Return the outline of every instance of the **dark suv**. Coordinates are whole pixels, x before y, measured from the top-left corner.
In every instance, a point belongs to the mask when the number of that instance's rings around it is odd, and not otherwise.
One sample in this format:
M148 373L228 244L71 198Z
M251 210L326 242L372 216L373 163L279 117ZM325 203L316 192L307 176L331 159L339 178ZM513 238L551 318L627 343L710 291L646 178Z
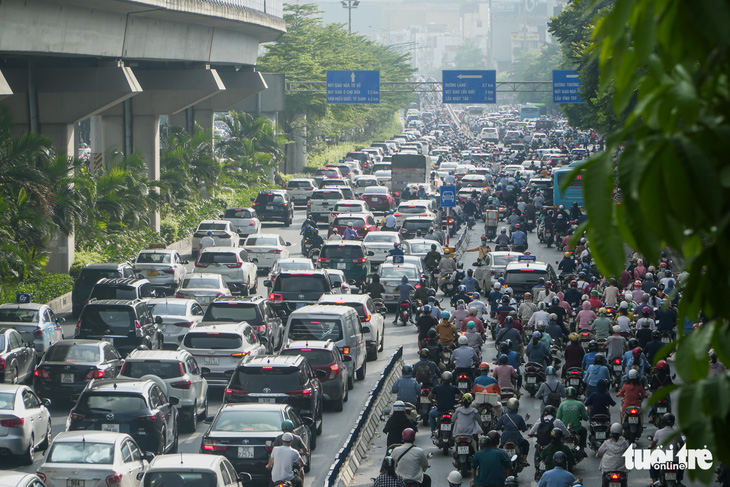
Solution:
M175 407L180 401L175 397L168 398L157 383L151 380L121 379L105 379L91 382L81 394L74 408L70 411L67 430L96 430L126 433L130 435L142 449L157 454L176 453L178 446L178 413Z
M160 297L164 297L165 293L154 289L151 283L146 279L124 278L104 278L96 282L89 296L89 301L95 299L99 300L118 299L130 300Z
M161 349L163 340L161 330L153 318L147 302L143 300L131 300L109 299L91 301L83 310L75 329L75 338L104 340L110 342L124 357L135 348L143 345L151 349Z
M266 298L258 296L254 297L236 297L224 296L216 299L208 306L202 320L204 324L227 322L236 322L246 321L253 328L262 344L266 346L268 353L272 353L281 348L283 337L283 325L282 320L278 313L271 305Z
M74 318L78 318L86 302L89 298L91 291L94 286L100 279L111 278L134 278L135 274L133 268L127 264L87 264L81 271L78 277L74 282L72 293L72 313Z
M233 374L225 391L224 403L244 402L267 403L281 403L290 404L300 415L314 418L317 436L322 433L323 392L319 377L326 378L326 372L319 370L315 373L307 360L302 355L288 356L269 356L256 356L247 361L241 361Z
M290 226L293 220L294 214L294 204L289 194L286 190L270 190L260 192L253 202L253 206L260 221L278 221L283 222L285 227Z
M370 273L370 264L366 258L375 254L371 251L367 251L362 241L349 240L325 244L322 247L316 264L318 268L331 269L343 270L348 283L360 286L364 286L367 277Z
M265 280L264 285L271 288L268 300L277 312L289 313L295 309L311 304L315 304L323 294L333 294L332 284L325 271L321 270L299 271L283 272L278 275L275 281Z

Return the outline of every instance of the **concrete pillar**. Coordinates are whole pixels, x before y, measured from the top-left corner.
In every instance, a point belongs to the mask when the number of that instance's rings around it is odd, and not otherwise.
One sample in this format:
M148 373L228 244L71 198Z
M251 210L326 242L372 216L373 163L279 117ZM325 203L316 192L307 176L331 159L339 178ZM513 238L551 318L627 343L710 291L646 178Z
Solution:
M148 169L148 177L152 182L160 179L160 115L135 115L133 118L133 137L135 150L140 150ZM160 232L160 219L159 212L155 211L150 213L151 226L156 232Z
M122 115L103 115L101 118L101 133L102 145L101 152L107 158L112 148L124 152L124 120ZM104 159L104 165L106 166L110 162ZM92 152L96 150L92 145ZM92 128L92 135L93 133L93 126Z
M187 110L183 110L174 114L170 114L168 117L168 127L181 127L183 128L187 126L187 119L188 117Z
M100 114L90 117L90 144L91 154L89 164L89 169L91 173L99 170L103 167L104 141L104 127L103 118Z
M203 128L203 129L212 130L214 126L215 114L212 109L206 109L194 107L194 112L195 122Z

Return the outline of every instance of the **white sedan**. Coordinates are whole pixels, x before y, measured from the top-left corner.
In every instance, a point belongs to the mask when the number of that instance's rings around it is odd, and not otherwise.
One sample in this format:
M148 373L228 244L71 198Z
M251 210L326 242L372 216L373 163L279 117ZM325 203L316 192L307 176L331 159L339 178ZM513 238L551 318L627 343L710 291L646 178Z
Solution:
M133 270L138 277L148 279L153 287L163 289L167 295L171 294L180 284L187 273L185 265L189 262L183 259L179 253L175 250L169 249L145 249L140 251L133 265Z
M224 214L220 216L221 220L229 221L232 225L234 229L240 236L251 235L260 232L261 227L261 223L257 216L256 211L252 208L230 208L225 210Z
M360 200L338 200L329 216L329 223L331 226L336 217L341 213L371 213L366 201Z
M367 260L376 264L382 263L386 258L389 252L394 249L394 244L396 243L400 244L402 240L401 235L397 232L378 231L380 232L371 232L366 235L363 240L363 243L367 251L371 251L375 254L368 257Z
M216 247L239 247L239 234L235 231L231 222L224 220L205 220L201 222L193 235L191 252L193 257L197 258L199 251L200 242L210 231Z
M156 298L148 300L148 305L154 317L159 316L162 320L161 328L164 337L163 342L164 348L168 348L177 349L179 344L178 337L185 334L192 326L201 321L204 314L202 306L195 299L163 298Z
M0 384L0 445L0 449L14 455L18 455L23 465L32 465L35 457L35 451L47 449L51 436L51 419L49 409L50 401L46 399L42 401L30 387L23 385Z
M175 297L181 299L193 299L203 306L207 306L211 302L218 297L223 296L231 296L232 294L221 274L205 273L194 273L187 276L183 281L182 286L175 292Z
M248 254L249 260L257 265L259 269L271 269L280 258L286 258L290 255L287 247L292 243L285 242L281 236L276 234L258 234L247 237L244 248Z
M142 451L132 437L127 434L101 431L69 431L59 433L54 440L43 464L38 468L37 473L48 487L67 487L72 486L95 487L117 486L122 487L136 487L140 484L137 476L144 473L153 457L151 453Z
M375 171L374 175L379 183L380 184L384 184L391 181L392 177L392 175L391 170L377 170L379 171Z

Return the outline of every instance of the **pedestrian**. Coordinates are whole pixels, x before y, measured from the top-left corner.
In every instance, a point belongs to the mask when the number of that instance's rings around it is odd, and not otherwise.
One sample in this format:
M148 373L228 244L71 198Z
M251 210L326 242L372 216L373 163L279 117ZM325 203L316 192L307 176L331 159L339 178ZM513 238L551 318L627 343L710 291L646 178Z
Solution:
M203 251L205 249L209 247L215 247L216 245L215 241L213 238L213 232L209 230L208 232L207 230L206 236L201 239L199 243L199 253Z

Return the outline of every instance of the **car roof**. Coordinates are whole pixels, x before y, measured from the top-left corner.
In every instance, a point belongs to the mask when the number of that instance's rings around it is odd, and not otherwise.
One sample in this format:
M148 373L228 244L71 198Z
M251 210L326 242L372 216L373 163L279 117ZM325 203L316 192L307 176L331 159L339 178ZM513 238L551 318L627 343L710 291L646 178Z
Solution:
M335 203L336 205L345 204L351 205L353 204L364 205L365 203L364 201L355 199L343 199L341 200L340 200Z
M331 247L354 246L362 247L362 241L356 240L358 241L346 240L344 241L330 242L326 242L323 246Z
M383 262L385 263L381 264L381 269L385 267L404 268L414 268L412 269L418 270L417 264L409 262L404 262L399 264L395 264L390 262ZM411 256L414 257L421 259L420 258L416 256Z
M103 391L126 392L143 392L156 383L150 380L115 378L113 379L100 379L94 380L87 385L87 389L84 391Z
M423 239L415 238L413 239L407 239L404 241L409 243L426 244L434 244L438 246L436 247L440 247L441 245L439 242L431 239Z
M113 432L93 430L79 430L75 431L65 431L61 432L54 437L53 442L66 441L70 442L75 441L92 441L98 443L106 443L113 444L125 438L131 438L128 434L124 433Z
M217 219L213 219L209 220L203 220L199 223L198 227L199 226L202 224L216 223L217 224L227 224L231 223L227 220Z
M93 300L89 302L86 306L112 305L121 306L132 306L139 302L145 301L141 300L133 299L135 300L115 299L106 299L104 300Z
M284 258L278 259L277 263L296 263L311 262L311 260L306 258L300 257L291 257L289 258Z
M264 296L220 296L210 303L216 303L225 302L227 303L232 302L248 304L258 304L258 302L267 300Z
M314 315L329 315L334 314L339 315L345 312L351 312L357 314L355 310L347 306L341 306L326 304L311 304L297 309L291 312L290 316L301 314Z
M47 305L40 303L7 303L0 305L0 309L17 309L32 310L36 311Z
M365 218L372 215L371 213L359 212L348 213L350 212L346 213L340 213L336 215L336 218L344 218L348 217L357 218Z
M166 297L160 298L152 298L147 300L148 304L152 305L155 304L169 303L174 304L188 304L197 303L197 301L193 299L182 298Z
M431 206L433 201L429 200L425 200L421 199L419 200L413 200L403 201L399 204L399 208L401 206L413 206L422 205ZM425 185L428 183L410 183L413 184L420 184Z
M101 285L104 286L138 286L150 282L146 279L140 278L102 278L94 285L97 286Z
M253 234L248 236L247 238L255 237L258 238L275 238L278 242L280 235L276 234L269 234L259 233L257 234Z
M201 250L200 253L206 253L219 252L217 253L224 252L237 252L245 249L238 247L230 247L216 246L214 247L208 247Z
M19 390L28 388L29 390L28 386L21 384L0 384L0 393L15 393Z
M175 454L158 455L154 457L147 470L148 472L159 469L162 470L192 470L215 469L220 462L224 461L225 456L194 453L177 453Z
M84 266L82 270L85 269L98 269L105 270L110 269L115 270L121 267L130 266L125 263L91 263Z
M528 268L543 271L547 271L548 264L544 262L536 261L514 261L508 263L505 269L505 272L513 270L518 270Z
M63 345L100 345L104 343L112 343L107 340L82 339L71 338L60 340L56 342L50 346Z
M129 362L131 360L143 361L147 360L160 361L176 361L183 360L190 356L190 353L184 350L143 350L135 349L125 358L125 362Z
M366 303L371 297L367 294L324 294L319 299L318 303L337 303L341 302L344 303L351 302Z
M172 254L177 252L176 250L170 249L143 249L139 252L140 254L145 253L151 253L168 254Z
M291 349L296 349L309 348L327 350L332 350L336 347L335 343L331 340L295 340L288 343L282 347L282 350Z
M297 366L305 359L301 356L295 355L258 355L251 358L247 361L239 365L246 367L252 366L256 367L275 366Z
M240 333L241 329L251 326L245 321L241 321L239 322L206 323L203 322L197 323L190 328L188 333L195 332L207 332L214 331L223 332Z
M406 217L404 221L406 222L411 221L427 221L433 223L433 218L429 216L422 216L418 215L416 216Z

